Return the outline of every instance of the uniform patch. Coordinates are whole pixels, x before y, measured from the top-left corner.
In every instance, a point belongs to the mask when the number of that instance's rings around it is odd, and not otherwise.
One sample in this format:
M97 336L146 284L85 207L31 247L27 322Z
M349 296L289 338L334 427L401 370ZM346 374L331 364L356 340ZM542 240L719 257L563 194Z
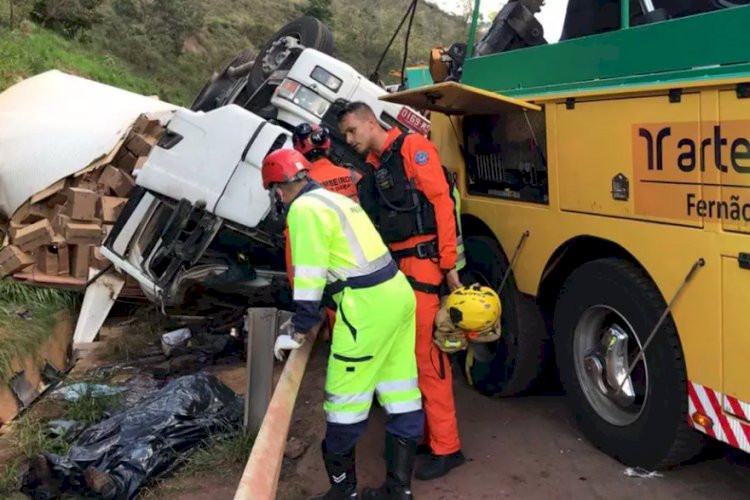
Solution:
M427 163L429 158L428 153L424 151L418 151L415 156L415 162L419 165L423 165Z

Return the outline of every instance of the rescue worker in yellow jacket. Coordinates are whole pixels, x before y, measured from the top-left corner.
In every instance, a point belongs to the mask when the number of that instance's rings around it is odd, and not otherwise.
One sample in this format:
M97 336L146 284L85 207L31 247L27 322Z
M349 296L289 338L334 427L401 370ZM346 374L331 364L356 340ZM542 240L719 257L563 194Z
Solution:
M413 499L410 486L417 444L421 437L424 422L415 353L415 300L413 291L363 209L347 197L326 190L307 178L310 164L303 155L292 149L280 149L269 154L262 164L263 186L285 206L292 255L294 315L288 328L280 333L274 349L277 357L282 358L284 350L297 349L304 343L307 333L321 321L320 308L324 292L330 294L338 307L326 377L324 408L327 422L326 435L322 443L322 452L331 487L323 499L357 498L355 447L365 429L374 394L389 416L386 431L386 480L380 488L363 491L364 499Z

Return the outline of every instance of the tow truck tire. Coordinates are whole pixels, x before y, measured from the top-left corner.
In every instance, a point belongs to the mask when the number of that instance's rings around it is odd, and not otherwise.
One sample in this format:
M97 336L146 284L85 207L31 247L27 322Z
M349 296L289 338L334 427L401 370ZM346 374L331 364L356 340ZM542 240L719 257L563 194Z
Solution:
M215 73L205 84L196 97L189 108L194 111L202 111L206 112L218 107L219 101L230 88L234 85L238 78L229 77L226 72L229 68L239 66L251 61L255 58L255 52L248 48L241 52L225 65L219 73Z
M275 41L286 36L292 36L298 39L299 43L307 48L312 48L329 55L332 55L334 51L334 39L332 34L325 24L316 18L311 16L305 16L294 20L284 26L268 40L264 47L257 54L254 65L248 77L248 87L251 89L258 89L270 75L264 73L262 61L264 57Z
M626 366L632 362L666 307L665 301L652 281L640 267L623 259L608 258L587 262L572 272L561 288L554 312L554 334L558 368L566 394L567 405L583 434L598 448L629 466L638 466L652 470L676 465L696 455L704 444L703 436L690 428L688 422L688 400L686 367L676 327L669 315L645 352L646 365L636 365L632 378L634 399L624 405L596 390L597 384L592 382L590 365L581 362L584 352L591 352L582 340L590 333L594 340L598 331L611 330L612 324L621 323L627 327L628 344Z
M532 301L517 290L512 272L500 295L502 307L501 324L503 335L496 343L474 344L473 358L470 363L467 377L475 389L484 395L505 397L519 394L530 388L539 376L544 362L544 354L547 337L545 325L540 311ZM467 265L461 274L463 284L478 281L497 289L508 266L508 260L496 241L492 237L480 236L470 236L465 239ZM465 375L467 368L467 354L464 350L458 357L458 361Z

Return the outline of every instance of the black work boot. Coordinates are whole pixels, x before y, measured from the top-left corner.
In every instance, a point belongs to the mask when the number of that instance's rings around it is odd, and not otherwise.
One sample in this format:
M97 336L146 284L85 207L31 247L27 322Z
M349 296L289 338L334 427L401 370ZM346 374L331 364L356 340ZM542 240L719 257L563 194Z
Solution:
M357 489L355 459L355 449L353 448L345 453L341 454L337 454L328 452L325 445L325 440L321 444L321 449L331 487L327 493L321 496L312 497L312 500L332 500L357 499Z
M423 459L425 460L416 468L415 477L420 480L429 480L438 478L444 476L452 469L465 463L465 458L460 450L447 455L437 455L431 454Z
M386 432L386 479L382 486L376 489L367 487L362 494L362 500L405 500L414 498L411 491L411 478L415 462L417 445L416 441L398 437Z

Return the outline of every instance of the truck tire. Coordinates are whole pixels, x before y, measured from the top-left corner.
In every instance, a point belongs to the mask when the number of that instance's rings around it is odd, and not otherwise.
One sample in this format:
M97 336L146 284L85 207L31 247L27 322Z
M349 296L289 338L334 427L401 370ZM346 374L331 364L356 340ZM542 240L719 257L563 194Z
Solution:
M254 65L248 77L248 87L251 92L259 88L270 75L270 71L264 70L263 61L275 42L282 38L290 36L296 39L298 43L307 48L312 48L329 55L334 53L334 41L332 33L321 21L314 17L305 16L294 20L284 26L268 40L264 47L257 54Z
M639 466L651 470L681 463L699 452L703 443L702 436L690 428L688 422L688 401L686 368L678 334L671 316L666 319L645 353L645 362L639 361L630 377L625 377L627 370L666 307L666 303L649 277L633 263L617 258L607 258L589 262L574 270L562 286L555 308L554 325L557 362L570 411L585 436L598 448L629 466ZM614 394L619 384L624 384L619 396Z
M195 111L209 111L227 103L222 102L227 93L241 77L230 77L225 73L229 68L239 66L255 59L255 54L253 50L248 48L240 53L224 66L220 72L216 73L207 81L194 100L189 109Z
M480 393L490 396L514 396L530 388L539 376L544 361L544 349L547 337L545 325L540 311L532 301L517 290L512 272L500 295L502 307L501 325L503 334L497 342L484 344L478 343L473 345L473 359L468 360L466 352L459 353L458 360L468 380ZM490 237L480 236L466 237L465 244L468 265L462 272L462 283L467 284L479 282L497 289L508 266L508 260L496 241Z

